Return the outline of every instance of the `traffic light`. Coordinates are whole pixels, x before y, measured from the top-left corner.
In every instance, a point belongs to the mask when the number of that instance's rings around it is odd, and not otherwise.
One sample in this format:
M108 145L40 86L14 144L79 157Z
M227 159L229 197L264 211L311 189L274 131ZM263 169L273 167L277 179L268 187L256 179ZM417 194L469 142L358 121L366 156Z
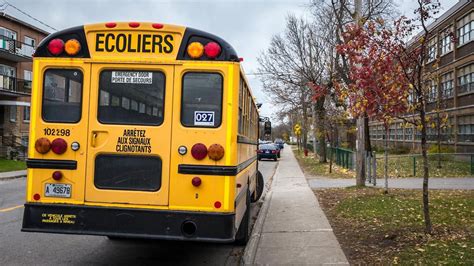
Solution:
M270 137L271 133L271 123L270 121L266 121L264 124L264 135L269 135Z

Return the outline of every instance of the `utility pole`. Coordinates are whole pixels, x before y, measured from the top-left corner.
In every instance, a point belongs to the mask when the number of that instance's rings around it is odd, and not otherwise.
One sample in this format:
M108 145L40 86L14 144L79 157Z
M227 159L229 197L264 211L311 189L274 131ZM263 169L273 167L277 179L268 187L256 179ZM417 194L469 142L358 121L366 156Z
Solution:
M366 164L365 135L368 132L365 132L364 120L364 116L362 115L357 118L356 127L357 125L356 156L356 186L365 186L366 173L365 168ZM360 20L361 13L362 7L362 0L355 0L354 3L355 4L354 17L355 22L361 27Z

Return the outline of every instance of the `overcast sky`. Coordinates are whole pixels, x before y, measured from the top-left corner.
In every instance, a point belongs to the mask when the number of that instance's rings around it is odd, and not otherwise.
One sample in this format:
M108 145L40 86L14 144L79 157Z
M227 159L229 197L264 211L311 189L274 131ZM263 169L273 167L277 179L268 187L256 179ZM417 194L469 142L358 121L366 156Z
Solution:
M172 0L166 1L160 0L36 0L7 0L8 2L34 17L58 30L74 26L92 23L114 21L147 21L188 26L209 32L219 36L228 41L235 49L240 57L244 58L243 65L247 74L256 72L258 65L256 59L261 52L267 48L273 35L282 32L285 26L285 17L289 14L303 15L309 18L308 7L309 0L205 0L195 1ZM264 103L261 112L263 116L271 116L275 109L270 98L264 95L261 84L257 76L248 75L250 85L258 102ZM409 16L415 6L416 0L398 0L401 13ZM443 13L456 3L456 0L441 0ZM30 22L32 20L10 7L7 12L13 13ZM47 29L52 32L55 30Z

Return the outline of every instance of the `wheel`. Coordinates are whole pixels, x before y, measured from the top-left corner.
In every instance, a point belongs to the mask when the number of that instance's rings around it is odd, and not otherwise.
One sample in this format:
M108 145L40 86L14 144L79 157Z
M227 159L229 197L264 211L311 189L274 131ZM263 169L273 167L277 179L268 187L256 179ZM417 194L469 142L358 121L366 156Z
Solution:
M274 159L274 161L277 161L278 159L277 155Z
M245 214L244 215L241 222L237 232L235 236L235 244L240 245L246 245L250 238L250 229L249 231L250 223L250 193L251 192L247 191L246 206Z
M279 152L277 155L278 158L281 158L281 156Z
M256 188L254 192L251 197L251 202L253 203L258 201L262 195L263 194L264 186L264 180L263 176L260 171L257 171L256 182Z

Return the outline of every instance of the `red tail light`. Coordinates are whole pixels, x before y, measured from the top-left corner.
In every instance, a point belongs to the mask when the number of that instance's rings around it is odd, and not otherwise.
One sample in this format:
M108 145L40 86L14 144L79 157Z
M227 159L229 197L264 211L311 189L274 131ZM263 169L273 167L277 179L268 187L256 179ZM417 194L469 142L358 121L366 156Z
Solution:
M117 26L117 24L113 22L108 22L110 23L107 23L104 25L108 28L113 28Z
M41 196L37 193L33 195L33 199L37 201L40 200Z
M219 55L221 51L221 47L215 42L209 42L204 48L204 52L207 57L213 59L219 56Z
M61 54L64 50L64 43L62 39L57 38L50 41L47 47L50 53L56 56L57 55Z
M264 151L260 150L257 150L257 153L262 153Z
M275 154L276 152L276 150L272 150L272 154Z
M153 22L152 27L156 29L160 29L164 27L164 25L159 23L154 23Z
M207 152L207 148L204 144L200 143L197 143L192 147L191 152L192 155L196 160L200 160L204 159L207 155L208 151Z
M59 155L65 153L67 149L67 142L63 139L61 138L57 138L53 140L51 144L51 148L53 152Z

